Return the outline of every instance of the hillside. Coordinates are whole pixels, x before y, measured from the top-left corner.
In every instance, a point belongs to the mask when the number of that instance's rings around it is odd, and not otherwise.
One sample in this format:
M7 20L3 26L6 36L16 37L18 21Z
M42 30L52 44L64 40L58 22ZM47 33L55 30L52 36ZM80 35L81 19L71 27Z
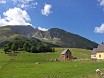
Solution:
M43 33L44 32L40 32L36 33L39 34L33 37L36 37L41 40L44 41L49 42L55 44L57 44L63 47L70 47L74 48L72 47L77 48L83 48L92 49L92 48L97 46L97 44L96 43L85 38L80 36L66 31L58 28L53 28L48 31L46 31Z
M32 38L40 40L43 42L44 42L57 45L62 47L66 47L81 48L92 49L92 48L97 46L97 43L96 43L85 38L80 36L66 31L58 28L54 28L50 29L47 31L42 31L37 28L33 28L32 26L26 25L28 26L19 25L16 25L12 26L8 26L0 27L0 41L2 42L6 41L10 41L14 39L19 37L19 39L24 39L28 38L30 39Z
M66 62L56 61L51 62L50 59L57 59L55 58L59 59L61 51L64 49L62 48L58 48L57 47L56 52L50 53L34 53L22 52L24 51L20 52L20 53L17 57L9 56L3 53L2 49L0 49L0 78L98 78L100 77L96 74L95 70L99 68L100 69L104 71L104 62L90 60L86 61L85 60L83 61L70 61ZM90 59L90 54L91 50L79 49L72 48L70 49L73 55L74 56L75 56L79 59ZM38 63L40 64L37 64Z

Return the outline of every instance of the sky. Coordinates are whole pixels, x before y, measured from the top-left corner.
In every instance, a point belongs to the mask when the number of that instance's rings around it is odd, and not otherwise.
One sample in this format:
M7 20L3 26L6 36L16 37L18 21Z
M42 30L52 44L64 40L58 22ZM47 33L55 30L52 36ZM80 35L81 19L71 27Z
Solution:
M8 25L32 25L32 26L37 28L43 31L46 31L51 28L59 28L75 34L77 34L90 40L95 42L100 43L103 41L104 41L104 0L0 0L0 27Z

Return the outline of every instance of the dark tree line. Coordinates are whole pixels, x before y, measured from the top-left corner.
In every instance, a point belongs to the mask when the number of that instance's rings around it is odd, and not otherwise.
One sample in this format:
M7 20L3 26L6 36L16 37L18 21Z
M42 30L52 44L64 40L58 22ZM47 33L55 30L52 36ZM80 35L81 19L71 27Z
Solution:
M23 51L25 51L34 53L47 52L54 52L54 48L53 48L48 44L40 42L27 41L23 40L15 40L10 42L9 42L5 45L4 50L5 53L8 52Z

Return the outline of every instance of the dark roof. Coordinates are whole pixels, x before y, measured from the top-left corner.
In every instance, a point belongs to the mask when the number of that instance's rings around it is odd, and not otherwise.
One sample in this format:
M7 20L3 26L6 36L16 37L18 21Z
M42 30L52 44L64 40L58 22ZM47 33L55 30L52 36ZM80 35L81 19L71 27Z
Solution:
M92 54L96 54L97 50L97 48L93 48Z
M100 44L99 46L98 44L97 51L104 51L104 44Z
M67 51L71 51L69 49L65 49L64 52L63 50L61 54L65 54Z
M98 47L93 49L92 54L96 54L98 52L104 52L104 44L99 44Z

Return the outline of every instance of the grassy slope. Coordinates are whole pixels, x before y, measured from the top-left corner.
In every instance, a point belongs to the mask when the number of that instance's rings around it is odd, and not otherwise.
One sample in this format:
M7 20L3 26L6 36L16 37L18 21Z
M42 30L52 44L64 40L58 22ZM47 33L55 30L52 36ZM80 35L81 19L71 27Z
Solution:
M5 54L4 54L2 49L0 49L0 69L2 67L9 62L11 58L14 58L9 56L8 56Z
M16 59L9 63L8 62L12 57L7 56L2 53L0 53L0 64L2 67L5 63L7 65L4 68L0 69L0 78L98 78L98 77L95 72L96 69L99 68L102 70L104 70L104 62L85 61L73 62L50 62L49 59L54 59L59 58L60 54L60 52L64 49L61 49L57 48L55 53L40 53L36 54L28 53L22 53L17 57L14 58ZM82 49L71 49L72 52L74 56L76 56L78 58L90 58L90 56L89 56L91 51L86 50ZM40 62L40 64L35 64L36 62Z

